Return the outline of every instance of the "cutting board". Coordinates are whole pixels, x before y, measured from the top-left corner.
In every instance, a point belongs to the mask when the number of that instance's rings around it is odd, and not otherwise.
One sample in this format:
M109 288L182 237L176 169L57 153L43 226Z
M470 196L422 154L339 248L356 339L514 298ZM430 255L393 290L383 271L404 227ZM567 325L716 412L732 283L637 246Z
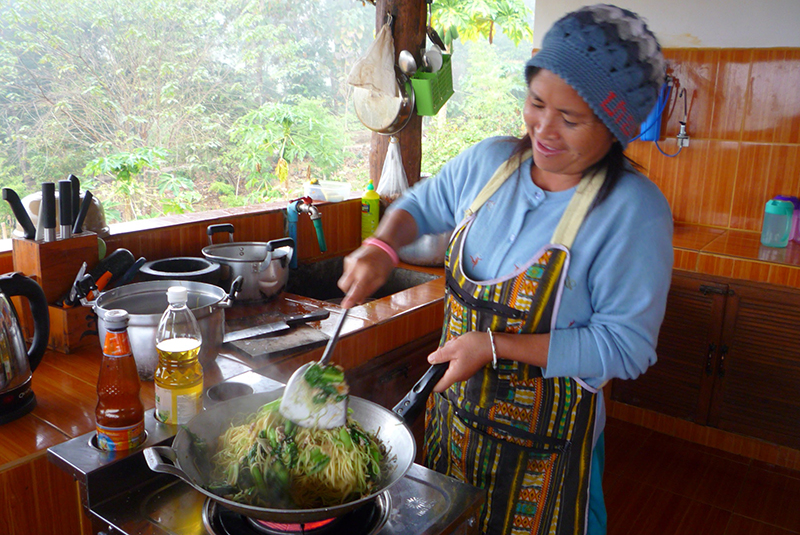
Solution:
M326 344L330 337L318 329L305 325L300 325L282 333L266 336L235 341L228 344L255 359L272 358L295 352L299 350L308 350Z

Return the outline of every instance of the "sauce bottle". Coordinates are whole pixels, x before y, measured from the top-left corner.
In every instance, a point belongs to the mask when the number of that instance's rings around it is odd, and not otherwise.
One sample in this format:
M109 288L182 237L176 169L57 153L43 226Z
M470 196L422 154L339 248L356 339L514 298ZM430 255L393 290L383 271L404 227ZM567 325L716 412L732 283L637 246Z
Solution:
M378 225L380 216L380 196L375 190L372 180L370 180L366 190L362 197L361 204L361 218L361 237L362 241L372 235L375 231Z
M123 451L137 448L145 441L144 408L140 398L140 382L127 331L129 316L126 310L114 309L105 314L106 332L103 348L103 356L97 386L98 401L95 411L98 448L107 451Z
M157 420L169 424L185 424L202 410L203 374L202 366L198 358L202 341L202 337L197 321L187 305L188 295L187 288L180 286L172 286L167 291L168 306L159 323L156 335L156 348L159 360L154 376L155 386L155 416Z

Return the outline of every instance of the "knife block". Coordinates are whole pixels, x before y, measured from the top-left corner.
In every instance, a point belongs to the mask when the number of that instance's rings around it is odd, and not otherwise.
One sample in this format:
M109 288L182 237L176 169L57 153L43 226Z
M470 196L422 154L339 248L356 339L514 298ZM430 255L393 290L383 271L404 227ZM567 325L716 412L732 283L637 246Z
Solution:
M67 353L92 341L97 341L97 330L96 319L92 311L82 306L66 309L52 304L68 293L71 288L83 262L87 263L87 272L98 263L98 241L97 234L88 231L73 236L69 239L46 242L14 238L12 242L12 255L14 270L34 279L42 288L49 306L50 318L50 330L48 346L56 351ZM27 306L19 306L15 304L26 337L32 337L33 323Z

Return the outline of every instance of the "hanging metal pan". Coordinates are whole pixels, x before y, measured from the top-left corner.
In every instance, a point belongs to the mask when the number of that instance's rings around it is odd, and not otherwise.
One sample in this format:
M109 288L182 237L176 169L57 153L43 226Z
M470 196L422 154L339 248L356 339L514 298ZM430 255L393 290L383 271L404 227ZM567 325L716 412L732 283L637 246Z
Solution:
M358 87L354 88L353 98L356 114L363 125L377 133L387 135L394 135L407 125L415 109L415 98L413 88L408 77L401 73L397 73L397 84L398 90L397 95L393 97L375 94L369 90Z

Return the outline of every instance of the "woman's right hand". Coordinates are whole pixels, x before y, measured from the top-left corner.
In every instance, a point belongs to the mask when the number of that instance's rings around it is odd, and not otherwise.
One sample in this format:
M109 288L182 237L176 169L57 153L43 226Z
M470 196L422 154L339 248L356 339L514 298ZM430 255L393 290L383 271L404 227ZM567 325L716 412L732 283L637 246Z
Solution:
M345 258L343 274L338 281L338 287L346 294L341 303L342 308L348 308L362 303L387 281L395 265L391 256L381 248L373 245L363 245ZM417 224L409 213L401 209L395 209L387 212L381 221L373 237L379 239L396 251L402 246L412 242L417 237Z
M341 303L342 308L348 308L362 303L387 281L394 267L393 261L389 255L377 246L362 246L345 258L343 274L338 281L338 286L346 294Z

